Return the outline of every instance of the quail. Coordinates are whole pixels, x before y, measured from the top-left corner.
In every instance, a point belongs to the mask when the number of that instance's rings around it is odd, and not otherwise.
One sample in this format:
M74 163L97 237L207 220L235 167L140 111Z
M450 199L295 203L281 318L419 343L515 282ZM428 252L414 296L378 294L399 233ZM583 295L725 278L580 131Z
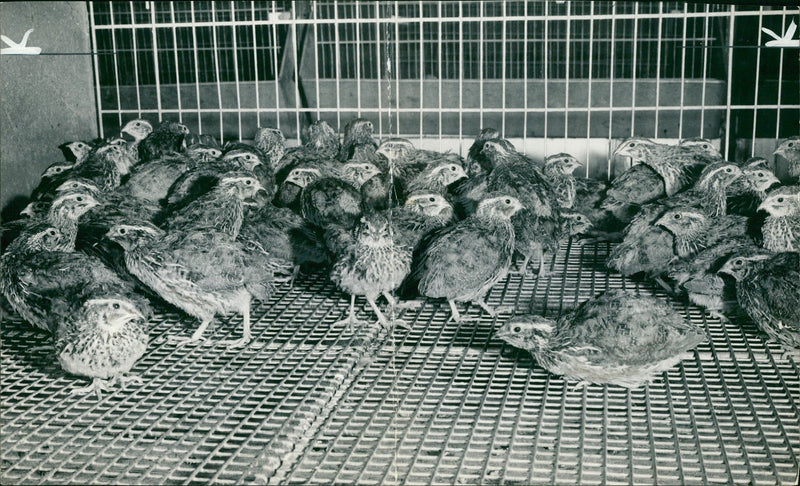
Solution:
M768 214L761 228L763 247L773 252L800 251L800 186L784 186L772 190L758 207L759 211L764 211Z
M551 373L562 376L569 381L578 381L578 387L590 384L612 384L632 389L640 387L689 356L688 352L708 340L704 330L676 313L671 306L656 298L623 290L611 290L585 302L555 320L536 315L519 315L503 324L494 336L513 346L530 352L538 364Z
M164 121L143 139L138 144L139 161L144 162L148 162L166 155L180 152L183 145L185 136L189 134L189 130L186 126L176 122L168 121Z

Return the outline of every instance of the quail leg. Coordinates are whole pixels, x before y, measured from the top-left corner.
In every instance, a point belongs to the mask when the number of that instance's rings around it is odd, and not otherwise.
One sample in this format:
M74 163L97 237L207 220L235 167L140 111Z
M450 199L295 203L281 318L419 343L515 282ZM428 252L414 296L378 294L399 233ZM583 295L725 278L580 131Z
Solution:
M143 379L137 375L133 374L123 374L115 377L111 380L121 383L120 384L124 389L128 384L143 385Z
M538 259L539 263L537 277L542 277L546 275L546 270L544 254L542 251L538 251Z
M522 264L518 266L516 270L509 271L509 273L521 275L523 275L523 276L527 274L527 267L531 257L530 255L525 255Z
M367 322L362 320L357 319L355 313L355 296L351 295L350 307L348 317L334 323L333 326L337 326L343 324L347 325L346 332L354 332L354 325L360 325L367 324Z
M723 314L719 311L715 310L709 310L708 312L710 316L718 319L723 323L728 323L730 322L728 318Z
M671 286L664 281L662 277L659 276L654 278L655 282L657 283L666 290L669 294L674 295L674 292L672 286Z
M451 315L447 322L462 322L462 319L457 307L456 303L452 300L448 300L448 303L450 307L451 311Z
M210 324L212 319L205 319L201 324L194 332L189 338L177 336L170 336L169 341L176 344L180 346L185 344L203 342L208 341L203 335Z
M388 292L383 292L382 294L386 299L390 306L389 310L389 314L392 319L392 324L395 326L400 327L407 330L410 329L404 320L400 319L395 319L394 316L396 315L397 305L397 300Z
M116 379L112 378L111 380L106 380L98 378L94 378L91 384L85 387L80 387L74 388L69 392L72 394L78 394L83 395L95 392L98 398L102 397L101 391L110 391L111 387Z
M222 341L229 349L245 347L250 343L252 339L250 317L250 305L248 301L247 306L243 306L241 310L243 322L242 338L235 340L228 340Z
M496 311L496 310L487 305L482 297L481 299L475 300L474 303L481 307L484 311L492 317L496 317L497 312Z

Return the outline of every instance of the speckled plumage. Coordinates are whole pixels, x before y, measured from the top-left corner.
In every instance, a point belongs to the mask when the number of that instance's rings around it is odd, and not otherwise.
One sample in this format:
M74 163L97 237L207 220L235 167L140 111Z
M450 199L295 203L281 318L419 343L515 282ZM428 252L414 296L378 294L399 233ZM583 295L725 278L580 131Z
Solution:
M530 352L539 365L554 374L563 376L568 381L576 380L584 384L613 384L633 389L651 381L660 373L669 369L688 356L688 352L708 340L703 329L685 319L673 310L671 306L656 298L622 290L611 290L581 304L575 309L564 314L556 321L536 315L517 316L502 326L494 336L512 345Z
M90 378L94 381L89 387L73 389L73 393L84 393L95 391L99 396L101 390L107 390L114 382L119 381L123 383L141 380L128 374L135 363L145 352L148 344L148 325L146 317L140 312L135 303L122 296L111 294L98 294L87 300L71 314L63 318L58 324L55 345L56 356L61 367L69 373Z
M371 121L361 118L354 118L347 123L344 128L341 146L337 159L343 163L352 159L354 155L355 148L359 146L371 147L376 150L377 144L373 139L374 131L374 127Z
M730 274L736 279L737 297L739 304L763 332L786 347L794 354L800 354L800 255L796 252L782 252L770 257L762 256L750 257L734 256L720 269L720 273Z
M141 162L148 162L155 159L163 157L168 154L180 152L184 141L184 137L189 134L188 128L180 123L168 121L164 121L140 142L138 146L139 158Z
M779 155L785 159L788 163L788 172L791 177L796 178L800 177L800 136L794 136L786 139L780 143L774 152L775 155Z
M769 214L764 221L761 230L763 241L761 246L773 252L800 251L800 186L784 186L775 189L770 192L761 204L758 209L765 211Z
M415 254L410 277L421 295L433 298L446 298L451 305L452 319L460 319L454 302L476 302L491 314L495 314L484 302L485 295L497 281L505 277L511 263L515 239L511 216L522 208L520 202L515 197L496 195L482 201L474 215L455 224L433 232L423 241Z

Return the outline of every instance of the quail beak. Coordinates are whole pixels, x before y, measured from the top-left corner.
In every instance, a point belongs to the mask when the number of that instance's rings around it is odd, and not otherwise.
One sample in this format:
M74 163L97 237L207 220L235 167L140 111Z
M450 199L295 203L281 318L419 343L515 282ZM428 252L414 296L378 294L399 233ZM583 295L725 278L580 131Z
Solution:
M36 203L30 203L19 213L21 216L25 216L29 218L33 218L34 214L34 204Z
M134 142L138 139L132 134L126 131L122 131L119 136L124 140L129 143Z
M394 160L394 157L390 155L390 151L385 149L384 147L379 147L376 151L375 153L381 155L385 157L389 160Z
M778 155L783 156L783 151L781 147L779 147L775 149L772 154L774 155Z
M513 335L508 328L504 327L502 327L498 329L493 333L492 337L498 339L505 341L510 337Z
M137 319L145 320L144 315L139 311L135 309L131 310L127 309L118 309L109 319L109 323L113 326L121 326L130 321Z
M772 205L769 201L764 201L758 206L757 211L763 211L770 212L770 209L772 209Z
M244 203L247 205L256 206L260 207L266 204L270 201L267 191L262 187L258 189L258 190L254 196L245 200Z

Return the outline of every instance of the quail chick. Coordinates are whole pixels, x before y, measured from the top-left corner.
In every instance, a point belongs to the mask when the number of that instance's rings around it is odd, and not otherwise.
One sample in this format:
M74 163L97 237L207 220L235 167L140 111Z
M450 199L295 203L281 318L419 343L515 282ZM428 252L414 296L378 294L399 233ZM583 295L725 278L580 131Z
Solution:
M93 148L85 161L73 167L70 177L89 179L104 191L116 189L121 184L123 176L127 174L130 168L134 165L134 161L122 146L113 144L102 144Z
M465 164L465 169L468 177L472 178L490 173L493 167L491 162L487 156L482 153L484 143L489 140L502 138L500 134L495 128L483 128L469 148Z
M747 218L736 215L726 215L710 218L703 211L690 207L679 207L665 212L656 222L656 225L664 228L673 235L673 252L679 258L684 259L693 258L700 250L733 238L745 236L747 231ZM658 270L666 270L666 265Z
M339 152L339 137L335 130L323 120L317 120L310 125L306 131L305 143L298 147L287 149L275 168L276 183L280 184L292 170L302 164L312 164L329 163L334 161Z
M489 191L488 186L488 178L489 174L494 167L494 161L497 157L491 150L484 152L483 149L488 141L498 145L503 152L510 153L515 152L515 147L508 140L502 139L490 139L481 141L480 146L482 147L480 155L481 162L486 168L483 173L476 176L458 181L450 188L450 192L455 196L454 205L455 212L460 219L464 219L474 213L480 200L482 200Z
M455 224L433 232L423 241L414 256L410 278L410 285L415 286L421 295L432 298L446 298L451 310L451 320L458 322L461 318L455 302L474 302L493 317L496 312L485 303L485 296L494 284L506 276L514 251L514 229L510 218L524 207L516 197L495 194L482 201L474 215Z
M138 145L138 149L140 162L146 162L163 157L169 154L180 152L184 142L184 137L190 133L186 126L176 122L164 121L141 141Z
M259 128L254 137L254 145L267 157L265 163L275 171L279 162L284 155L286 150L286 140L284 135L279 129L273 128Z
M452 162L444 162L438 161L429 164L427 168L408 182L406 190L409 194L417 192L433 192L442 195L447 194L448 186L468 176L460 164Z
M72 170L75 164L71 162L57 162L52 164L42 172L39 185L32 191L30 199L33 201L51 201L55 195L55 189L70 177Z
M353 228L360 219L362 214L362 203L360 190L349 182L336 177L324 177L312 181L304 187L301 196L301 214L306 221L315 226L324 229L331 225L335 225L347 228Z
M98 295L86 300L79 309L63 318L58 324L56 335L56 355L60 365L67 372L92 379L92 384L86 387L73 389L73 394L83 394L95 392L99 398L102 391L108 391L117 381L124 385L128 383L142 383L140 377L128 374L136 361L145 353L148 342L147 320L134 303L123 296L111 294L112 295Z
M761 229L763 247L773 252L800 251L800 186L784 186L772 190L757 209L768 213Z
M719 273L731 275L736 281L736 295L740 306L763 332L786 348L788 352L796 357L800 356L800 261L797 251L779 253L769 257L762 255L748 257L734 256L720 269Z
M701 170L708 164L721 161L722 157L710 142L701 139L683 143L679 145L670 145L660 144L648 139L634 137L625 141L615 150L614 155L628 156L640 161L655 171L663 179L666 196L670 196L692 185L699 175Z
M731 183L727 190L727 211L732 214L738 214L750 217L755 216L759 205L766 197L767 191L773 186L779 184L779 181L772 171L767 168L758 161L754 163L747 164L741 168L743 176Z
M387 214L395 230L393 236L399 245L415 250L425 236L434 231L444 227L454 222L454 213L452 205L446 198L433 192L421 192L410 195L406 200L403 206L390 209Z
M363 295L383 327L391 323L381 311L376 302L380 294L386 298L391 308L390 315L394 315L395 298L391 295L401 284L409 273L412 255L410 248L396 241L391 223L385 214L374 213L363 218L360 224L354 229L352 239L335 253L335 260L330 275L331 280L343 291L349 293L351 297L348 317L336 324L346 323L348 327L359 323L355 315L355 297ZM395 325L403 321L393 321Z
M67 160L73 164L84 162L91 151L92 146L82 141L74 141L66 143L61 146Z
M788 161L788 172L790 176L796 180L800 179L800 136L794 136L788 138L779 144L779 145L773 153L775 155L779 155Z
M563 315L556 321L536 315L515 316L498 330L495 336L513 346L530 352L538 364L553 374L563 376L566 380L579 382L579 386L590 384L612 384L632 389L638 388L690 356L688 352L708 340L703 329L687 321L661 300L623 290L611 290L583 303L573 310Z
M442 153L426 150L417 149L409 140L402 138L390 138L380 144L376 153L386 158L388 162L389 170L396 191L402 201L409 193L408 184L432 164L447 163L454 163L463 166L464 162L456 153Z
M275 194L275 172L269 157L257 147L241 143L230 143L226 145L222 155L222 160L232 164L237 167L241 167L254 173L270 198Z
M353 159L355 148L361 146L377 148L377 144L373 139L374 131L374 127L371 121L361 118L356 118L345 124L341 147L337 158L341 163Z
M573 207L576 196L576 182L572 172L583 165L577 159L570 155L565 153L559 153L545 157L543 168L543 173L556 194L557 200L559 207L568 209Z
M228 234L232 240L236 239L242 224L246 205L258 205L266 203L268 199L266 193L256 177L252 173L245 171L234 171L222 175L215 187L210 191L177 211L169 214L162 226L170 231L175 230L185 231L209 228L222 233Z
M241 339L225 343L232 347L244 346L251 341L250 318L251 293L255 287L261 287L267 277L254 275L246 270L246 259L241 245L231 240L230 236L213 230L195 231L174 231L166 234L153 225L131 225L121 224L109 229L108 238L120 245L125 250L125 259L128 270L163 299L200 320L200 325L189 339L178 339L181 343L202 341L204 333L216 314L238 311L242 316L243 330Z
M490 191L513 195L517 197L525 209L514 214L511 219L516 237L515 242L515 250L524 257L520 269L522 273L526 272L528 262L534 257L538 262L538 273L540 277L545 275L544 252L556 253L561 238L557 195L535 162L514 150L508 150L505 145L490 141L484 143L483 151L493 162L494 169L487 177L486 187Z
M560 213L560 225L561 227L559 233L563 239L570 237L580 236L584 234L593 227L593 222L587 216L580 212L572 210L562 210Z

